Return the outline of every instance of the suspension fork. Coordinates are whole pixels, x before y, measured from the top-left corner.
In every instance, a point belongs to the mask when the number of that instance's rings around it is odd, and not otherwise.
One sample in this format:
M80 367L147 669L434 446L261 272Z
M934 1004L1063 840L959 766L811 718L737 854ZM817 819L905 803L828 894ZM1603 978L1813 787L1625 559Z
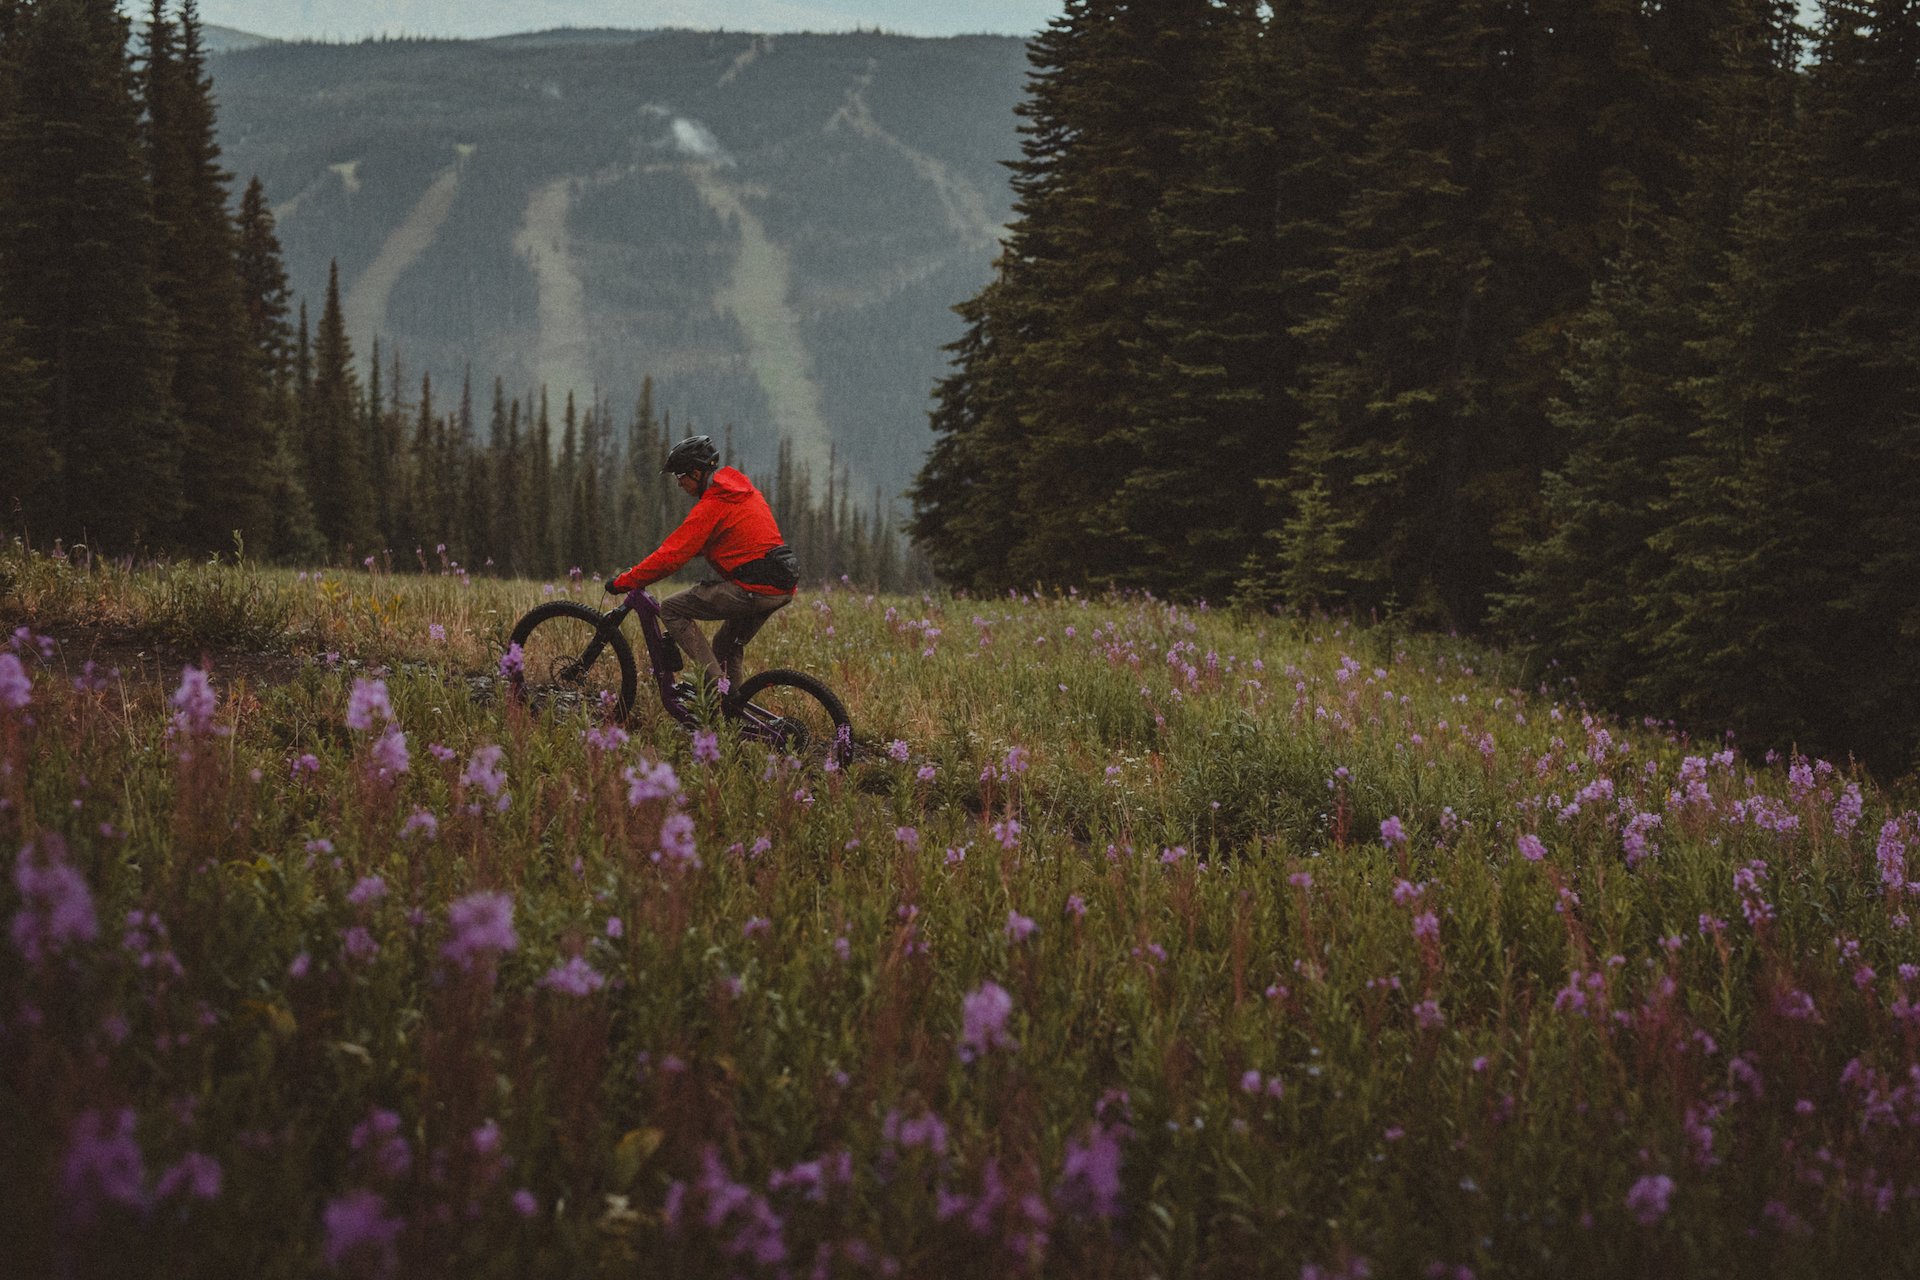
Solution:
M594 636L578 659L578 668L583 671L591 667L597 660L612 637L618 633L626 618L632 611L630 604L624 603L605 615Z
M674 688L675 675L669 665L667 651L669 642L660 624L661 607L659 601L643 588L630 594L619 611L623 618L628 611L638 613L652 677L658 689L662 703L672 717L683 724L691 724L694 716Z

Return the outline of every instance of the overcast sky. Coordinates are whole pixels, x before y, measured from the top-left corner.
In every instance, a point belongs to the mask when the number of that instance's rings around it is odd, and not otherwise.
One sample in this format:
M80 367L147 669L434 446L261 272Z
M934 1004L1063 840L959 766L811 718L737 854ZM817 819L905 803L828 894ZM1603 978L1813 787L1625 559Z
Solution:
M866 27L918 36L986 32L1027 35L1039 30L1064 7L1060 0L440 0L200 0L201 21L277 38L358 39L373 35L487 36L567 26L633 28L676 27L741 31L843 31Z

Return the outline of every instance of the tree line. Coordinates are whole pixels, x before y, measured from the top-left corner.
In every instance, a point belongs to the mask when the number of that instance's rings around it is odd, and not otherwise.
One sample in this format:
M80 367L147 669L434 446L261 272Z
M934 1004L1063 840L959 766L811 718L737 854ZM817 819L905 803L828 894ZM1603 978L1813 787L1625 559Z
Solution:
M655 411L649 382L623 428L607 403L549 409L545 390L511 398L496 381L488 421L476 429L470 382L451 403L422 378L417 397L403 396L398 352L384 371L376 338L364 381L341 315L338 274L334 271L316 330L291 296L272 211L256 178L235 205L216 139L216 109L194 0L152 0L138 51L113 0L0 0L0 493L9 526L46 542L62 537L110 554L246 551L290 563L380 555L406 567L433 548L470 568L537 575L621 567L643 556L678 519L686 500L654 473L670 442L670 414ZM817 479L784 449L768 494L810 577L842 576L894 590L927 582L927 567L902 543L878 494L869 507L836 473Z
M1909 0L1826 0L1811 31L1785 0L1074 0L1032 43L1014 225L992 281L959 309L967 324L932 409L933 447L913 490L913 532L946 579L971 587L1119 585L1266 607L1343 610L1481 632L1529 647L1606 702L1760 745L1830 751L1906 768L1920 741L1920 7Z

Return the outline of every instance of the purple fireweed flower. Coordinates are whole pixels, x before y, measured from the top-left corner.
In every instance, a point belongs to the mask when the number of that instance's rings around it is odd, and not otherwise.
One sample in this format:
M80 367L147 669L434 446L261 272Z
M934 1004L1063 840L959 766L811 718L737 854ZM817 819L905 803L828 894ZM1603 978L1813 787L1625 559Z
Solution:
M524 1218L530 1218L539 1212L539 1202L531 1190L523 1187L516 1190L510 1200L511 1206L518 1215Z
M438 820L434 814L422 807L416 806L403 824L401 834L403 838L422 834L428 840L436 839L438 832Z
M904 1148L923 1147L935 1156L944 1156L948 1150L949 1130L942 1118L932 1111L923 1111L918 1117L905 1117L896 1109L889 1111L883 1122L882 1136L884 1140Z
M361 905L379 900L388 894L388 888L383 878L377 875L371 875L358 880L346 896L347 903L354 905Z
M888 754L895 762L904 763L908 762L910 751L909 744L903 740L895 739L889 744Z
M1658 1223L1668 1212L1670 1199L1674 1189L1673 1179L1664 1174L1649 1174L1638 1179L1626 1193L1625 1206L1642 1227L1650 1227Z
M1773 1004L1775 1014L1791 1020L1816 1022L1820 1020L1817 1008L1811 996L1797 988L1776 993Z
M1022 915L1014 910L1009 910L1004 929L1005 934L1010 941L1016 943L1022 942L1032 935L1037 927L1033 919Z
M897 827L895 833L896 842L910 851L917 851L921 844L920 834L917 829L909 826Z
M695 732L693 736L693 757L697 762L705 764L717 764L721 758L718 733L712 730L702 729Z
M630 736L625 730L614 724L608 723L581 732L581 738L591 748L603 752L618 750L630 741Z
M1022 826L1015 818L1009 817L991 825L991 833L1003 848L1010 850L1018 846Z
M450 762L457 757L457 752L452 748L436 742L428 744L427 751L436 761L443 763Z
M1060 1177L1054 1189L1054 1199L1062 1210L1110 1220L1120 1215L1122 1188L1120 1170L1122 1156L1119 1139L1125 1127L1110 1127L1096 1122L1089 1125L1083 1139L1068 1139L1063 1157Z
M933 764L924 764L916 772L917 779L922 782L931 782L936 778L937 770Z
M290 773L293 778L298 779L304 775L313 775L319 772L321 763L317 756L309 752L301 754L290 762Z
M502 1139L501 1132L495 1120L489 1118L470 1133L470 1144L476 1154L489 1155L498 1150Z
M681 811L667 816L662 822L659 835L660 845L659 853L667 859L680 865L698 868L701 864L696 848L694 822L691 816Z
M56 833L46 832L22 849L14 869L14 882L22 903L11 923L11 939L30 965L38 965L50 954L71 944L94 941L100 933L90 889L81 873L65 861L65 841Z
M476 956L513 950L518 944L513 924L514 899L507 893L477 892L456 901L449 906L449 920L453 935L443 948L443 954L468 969Z
M168 1198L183 1191L195 1198L208 1200L217 1199L221 1192L223 1180L221 1164L214 1157L196 1152L188 1152L174 1165L166 1170L156 1182L155 1193L157 1198Z
M205 736L215 731L213 720L217 707L217 697L212 689L205 671L190 665L183 668L181 682L170 701L176 710L170 721L172 731L183 736L194 737Z
M518 681L524 677L524 654L521 646L516 643L510 646L499 660L498 669L501 677L510 681Z
M370 768L375 775L384 780L391 780L409 771L410 761L405 733L395 725L390 725L370 749L368 760Z
M1412 930L1414 938L1421 942L1438 942L1440 929L1437 914L1431 911L1426 911L1413 916Z
M1518 838L1518 850L1523 858L1532 862L1538 862L1544 859L1546 851L1544 844L1535 834L1525 833Z
M1006 1033L1006 1024L1012 1010L1011 996L996 983L988 979L963 999L963 1029L957 1052L963 1063L970 1063L997 1047L1012 1051L1017 1049L1017 1042Z
M1849 837L1857 826L1864 809L1863 796L1857 784L1849 782L1833 806L1833 832L1842 838Z
M378 1193L368 1189L358 1189L331 1200L323 1212L323 1225L326 1233L323 1254L329 1265L338 1268L350 1260L359 1259L363 1265L380 1274L390 1273L398 1261L394 1242L405 1226L404 1219L387 1215L385 1201Z
M1898 895L1905 887L1907 880L1905 857L1906 851L1904 819L1890 818L1883 824L1876 846L1876 859L1883 885L1892 894Z
M1083 897L1077 893L1069 896L1066 902L1064 910L1067 915L1076 919L1084 917L1087 910L1087 906Z
M395 719L384 680L357 678L351 691L345 720L349 729L362 732L373 730L377 721L389 722Z
M384 1142L395 1137L401 1128L401 1119L397 1112L377 1107L371 1109L368 1114L349 1134L349 1147L355 1151L361 1151L375 1144Z
M69 1141L62 1168L62 1183L73 1219L83 1224L91 1222L102 1205L110 1203L142 1210L149 1204L143 1155L135 1135L136 1112L124 1107L110 1117L98 1110L87 1110L75 1118L69 1133Z
M771 921L765 917L753 916L748 919L743 926L742 933L743 938L750 939L768 934L771 929Z
M681 794L681 785L671 765L665 762L652 763L643 760L640 764L626 769L623 774L628 784L628 805L636 807L646 802L675 799Z
M31 703L31 681L19 657L11 652L0 652L0 707L12 710L24 710Z
M428 628L429 640L436 642L444 642L447 637L445 625L438 623L430 623Z
M1422 1030L1435 1030L1445 1025L1445 1017L1436 1000L1428 999L1415 1005L1412 1010L1416 1025Z
M343 949L349 958L357 960L370 958L378 953L379 946L365 926L355 925L341 932Z
M1010 748L1003 759L1002 776L1010 779L1026 771L1029 766L1030 754L1023 746L1015 745Z
M550 969L539 982L542 987L576 997L585 997L605 986L606 977L593 969L582 957L576 955L568 960L566 964Z
M619 916L608 917L605 927L605 934L610 939L621 939L624 935L624 924Z
M1396 816L1390 816L1380 824L1380 836L1383 844L1390 848L1405 843L1407 838L1404 832L1400 819Z

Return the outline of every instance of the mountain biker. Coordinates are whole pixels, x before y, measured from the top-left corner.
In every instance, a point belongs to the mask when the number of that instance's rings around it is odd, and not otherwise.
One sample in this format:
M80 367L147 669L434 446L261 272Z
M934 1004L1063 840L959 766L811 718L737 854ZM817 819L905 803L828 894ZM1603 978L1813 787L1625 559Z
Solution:
M686 517L652 554L606 583L607 593L624 595L671 575L696 555L703 555L720 578L706 580L661 602L662 628L723 691L740 686L745 646L771 615L792 601L798 581L797 565L764 496L740 470L722 465L711 437L699 434L674 443L660 472L674 474L681 489L696 501ZM696 620L722 622L710 647Z

